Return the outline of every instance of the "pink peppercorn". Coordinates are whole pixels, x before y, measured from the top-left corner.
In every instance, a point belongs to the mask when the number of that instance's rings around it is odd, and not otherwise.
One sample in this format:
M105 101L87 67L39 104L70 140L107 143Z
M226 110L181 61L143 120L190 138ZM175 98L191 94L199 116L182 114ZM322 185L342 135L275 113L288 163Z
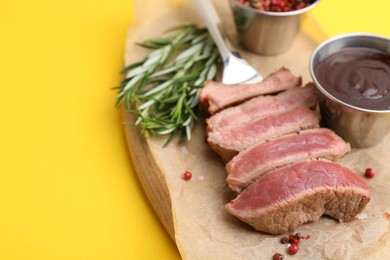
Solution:
M374 178L376 174L375 173L372 168L366 168L364 175L365 178L370 179Z
M185 171L183 175L183 179L187 181L189 181L192 177L192 173L188 171Z

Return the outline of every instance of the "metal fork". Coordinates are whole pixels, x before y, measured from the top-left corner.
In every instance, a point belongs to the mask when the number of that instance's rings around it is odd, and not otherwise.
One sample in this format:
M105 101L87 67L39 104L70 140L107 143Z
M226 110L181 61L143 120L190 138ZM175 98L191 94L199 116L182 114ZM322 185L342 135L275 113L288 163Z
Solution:
M223 32L221 21L212 3L208 0L192 0L193 5L195 6L209 31L215 43L218 48L223 60L223 66L222 83L227 84L243 84L260 82L264 79L258 72L241 57L237 51L231 51L232 46Z

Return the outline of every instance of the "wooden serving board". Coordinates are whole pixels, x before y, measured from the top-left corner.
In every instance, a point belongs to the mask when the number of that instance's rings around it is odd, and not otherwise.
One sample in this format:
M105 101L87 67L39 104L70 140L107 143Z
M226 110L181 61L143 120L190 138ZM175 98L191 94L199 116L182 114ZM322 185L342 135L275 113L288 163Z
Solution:
M223 206L236 196L228 189L225 181L226 173L222 161L210 149L205 140L205 129L204 116L200 116L200 123L195 128L190 142L174 143L163 149L164 140L145 138L138 128L124 124L124 128L131 159L141 183L155 211L170 235L177 245L182 257L186 259L271 259L273 254L277 252L285 253L286 246L281 244L278 237L257 232L252 228L226 213ZM367 150L355 150L340 162L359 172L369 166L377 170L378 177L369 183L372 188L373 199L364 212L362 219L341 224L327 218L299 227L297 231L309 235L313 238L302 243L298 255L300 259L383 259L390 255L390 222L383 213L390 210L390 191L387 187L390 183L390 170L386 163L386 155L389 151L390 137L381 145ZM185 1L162 0L158 1L147 1L135 0L136 18L128 33L125 60L127 64L138 61L148 53L134 44L148 38L159 36L169 27L189 22L202 23L193 8ZM242 56L246 59L264 75L268 74L283 66L290 68L294 74L302 76L304 82L310 81L308 65L310 56L317 43L325 38L312 17L307 16L301 32L288 52L277 56L260 56L241 50ZM228 1L214 1L231 40L237 45L234 26ZM123 122L130 123L135 121L134 116L123 109ZM182 177L185 170L192 172L193 178L189 181L184 181Z

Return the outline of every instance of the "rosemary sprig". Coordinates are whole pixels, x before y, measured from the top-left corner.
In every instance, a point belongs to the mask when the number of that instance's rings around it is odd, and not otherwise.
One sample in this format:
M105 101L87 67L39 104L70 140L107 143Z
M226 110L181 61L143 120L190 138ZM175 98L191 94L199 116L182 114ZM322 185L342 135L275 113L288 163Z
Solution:
M200 28L193 24L185 24L168 30L162 37L150 39L138 44L142 47L152 49L151 53L141 61L129 65L122 69L121 73L127 74L117 89L118 93L116 106L125 105L128 111L138 116L135 125L140 125L143 133L149 136L171 135L164 146L168 144L174 137L179 136L181 140L186 139L191 140L191 128L198 119L196 113L199 92L206 80L215 79L217 72L217 65L220 61L219 53L207 29Z

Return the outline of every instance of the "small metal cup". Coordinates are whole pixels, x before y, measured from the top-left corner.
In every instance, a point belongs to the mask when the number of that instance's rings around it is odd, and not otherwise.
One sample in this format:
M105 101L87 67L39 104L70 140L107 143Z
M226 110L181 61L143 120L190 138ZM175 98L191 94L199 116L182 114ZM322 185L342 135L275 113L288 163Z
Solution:
M362 47L374 49L390 54L390 38L383 37L378 35L365 33L351 33L337 36L329 39L320 44L314 51L310 60L310 72L317 88L320 92L320 105L323 121L326 126L332 129L351 144L352 147L359 148L365 148L373 146L381 142L390 132L390 110L374 110L357 107L340 100L329 93L318 81L315 72L317 65L323 60L333 54L345 48L356 47Z
M245 49L258 54L271 55L283 53L289 49L300 29L300 25L301 15L311 9L318 4L319 0L316 1L309 6L300 10L287 12L273 12L261 11L239 3L235 0L230 0L230 4L232 9L235 23L237 29L239 42Z

